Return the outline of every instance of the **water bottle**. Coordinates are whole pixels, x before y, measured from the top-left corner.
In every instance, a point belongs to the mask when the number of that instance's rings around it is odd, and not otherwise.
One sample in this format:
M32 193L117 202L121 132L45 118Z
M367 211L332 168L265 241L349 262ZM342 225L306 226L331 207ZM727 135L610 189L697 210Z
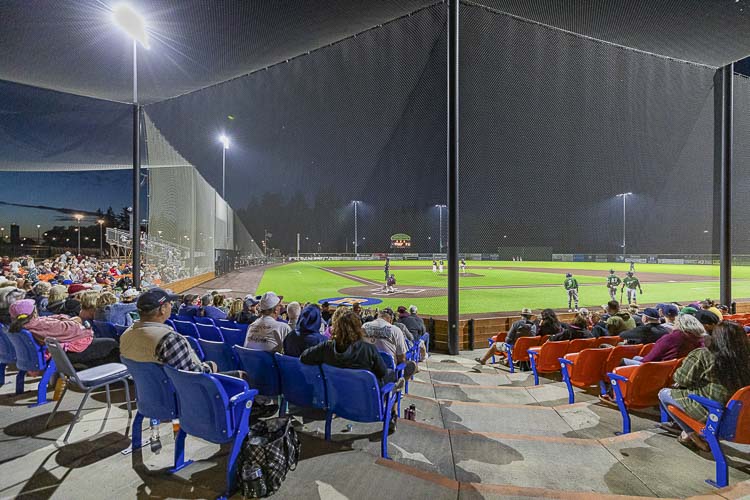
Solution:
M260 498L265 497L268 493L263 477L262 470L257 466L247 464L243 466L242 473L243 497L246 498Z
M150 448L153 453L158 454L163 446L160 441L159 428L159 420L155 419L150 419Z

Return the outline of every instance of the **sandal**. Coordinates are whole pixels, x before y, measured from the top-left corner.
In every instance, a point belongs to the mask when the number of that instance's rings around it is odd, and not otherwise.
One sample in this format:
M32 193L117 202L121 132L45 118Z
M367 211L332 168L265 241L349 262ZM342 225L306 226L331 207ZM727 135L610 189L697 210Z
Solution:
M695 449L696 447L695 443L685 431L682 431L682 432L678 437L677 439L679 443L691 449Z
M694 432L694 433L689 434L689 438L694 445L700 450L704 452L710 452L710 446L698 433Z

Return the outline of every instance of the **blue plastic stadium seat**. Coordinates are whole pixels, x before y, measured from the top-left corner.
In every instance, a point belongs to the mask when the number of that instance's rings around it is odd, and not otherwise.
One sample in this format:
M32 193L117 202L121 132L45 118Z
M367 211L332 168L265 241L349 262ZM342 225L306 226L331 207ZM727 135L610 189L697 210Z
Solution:
M218 366L218 371L222 372L236 370L237 368L237 363L233 354L232 347L222 341L220 342L209 341L201 338L198 342L203 351L206 361L213 361Z
M206 356L200 344L199 339L194 337L188 336L184 336L190 344L196 354L201 361L204 361Z
M346 419L358 422L383 422L381 449L382 458L389 458L387 450L387 440L391 413L397 396L393 391L394 383L389 383L380 387L374 374L370 371L338 368L323 364L322 369L325 381L328 401L325 431L326 440L330 440L332 419L334 414Z
M45 358L47 351L46 346L40 346L34 339L31 333L24 329L17 333L9 333L8 337L13 345L16 355L16 365L18 369L18 373L16 377L16 394L22 394L24 391L24 382L25 376L28 371L42 371L43 375L37 387L37 402L29 407L37 406L48 403L47 398L47 387L52 376L56 371L55 361L51 359L48 362Z
M302 363L299 358L276 353L275 357L277 366L279 370L282 396L281 413L287 413L287 404L291 403L299 407L325 409L327 404L326 388L321 369L319 365L307 365Z
M230 497L235 488L235 476L237 461L243 442L249 431L249 419L254 397L258 391L249 389L246 383L241 379L215 374L209 374L180 371L165 365L165 372L173 384L177 394L180 419L180 429L177 439L185 439L181 434L191 435L213 443L221 444L232 442L232 447L228 459L225 497Z
M114 325L115 330L119 339L122 335L129 327L122 325Z
M131 450L136 450L142 447L142 423L144 418L153 419L160 421L169 421L179 418L176 392L172 383L165 373L162 365L156 363L138 362L121 357L122 363L126 365L135 383L137 399L137 411L132 428L132 443ZM184 448L185 434L178 434L175 446L174 465L170 472L175 472L189 465L192 461L184 462Z
M177 331L176 328L176 327L172 318L165 320L165 324L167 325L175 331Z
M185 336L188 336L196 338L201 338L195 324L189 321L173 320L174 328L177 332Z
M281 395L279 370L276 364L274 353L246 348L239 346L234 346L233 349L239 362L239 368L247 373L250 387L257 390L260 395L272 397Z
M194 326L196 327L200 338L206 340L217 342L224 342L223 336L219 328L213 325L209 325L200 323L196 323Z
M5 378L6 366L9 364L15 364L16 360L15 350L8 335L4 324L0 323L0 388L5 384Z
M215 322L213 318L207 317L194 316L194 322L197 324L201 324L205 325L216 326Z
M395 371L397 378L403 377L405 363L401 363L396 365L395 361L392 355L383 351L379 351L381 357L385 363L388 368ZM401 403L402 395L400 391L397 394L397 410L400 416L401 412Z
M225 342L231 346L240 345L238 346L243 346L246 338L246 334L245 330L225 328L226 327L221 327L220 330Z
M113 339L119 341L119 336L116 329L114 324L108 322L97 320L93 320L92 324L95 338L108 338Z
M182 321L192 323L196 322L195 321L195 316L182 315L178 314L174 318L170 318L174 321Z
M214 321L217 327L224 328L238 329L246 331L248 325L244 324L239 324L234 321L226 319L219 319Z

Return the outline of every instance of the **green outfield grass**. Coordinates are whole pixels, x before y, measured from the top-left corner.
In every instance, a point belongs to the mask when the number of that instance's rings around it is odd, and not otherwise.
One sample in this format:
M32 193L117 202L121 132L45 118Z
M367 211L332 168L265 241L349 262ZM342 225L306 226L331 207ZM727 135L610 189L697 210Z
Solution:
M461 278L460 287L493 286L525 286L525 288L462 289L460 293L460 309L462 314L471 314L516 311L523 307L538 309L546 307L561 308L567 307L567 295L561 284L565 276L559 273L522 271L490 268L509 267L526 267L568 270L575 274L576 270L590 270L601 271L601 276L576 276L581 285L580 298L582 308L598 306L610 299L604 283L609 269L613 267L622 277L628 268L628 264L565 262L482 262L468 262L468 271L481 276ZM359 282L326 271L320 268L365 267L378 266L378 270L344 270L340 271L377 283L383 283L382 261L324 261L291 263L266 270L257 292L272 290L285 296L285 301L295 300L303 302L344 296L339 290L363 285ZM636 264L637 275L646 278L649 273L664 273L678 275L701 276L698 281L643 283L644 294L638 298L641 303L676 301L684 302L719 296L718 266L658 264ZM430 261L393 261L391 267L397 278L399 288L437 287L445 288L448 277L432 273ZM407 297L403 298L375 297L384 301L378 307L416 304L425 315L447 315L447 299L444 294L438 297L423 298ZM740 298L750 297L750 267L733 267L733 295ZM425 269L398 269L405 267L419 267Z

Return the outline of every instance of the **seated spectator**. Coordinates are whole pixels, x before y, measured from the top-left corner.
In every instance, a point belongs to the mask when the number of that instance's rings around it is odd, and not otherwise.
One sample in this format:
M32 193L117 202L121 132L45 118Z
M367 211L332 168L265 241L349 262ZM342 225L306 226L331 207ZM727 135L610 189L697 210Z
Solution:
M138 296L137 290L131 288L125 291L122 295L122 302L118 302L114 294L110 292L105 292L101 294L97 303L97 309L94 319L100 321L105 321L116 325L131 326L135 321L137 314L137 307L134 301Z
M723 314L717 306L715 301L711 300L710 298L706 298L705 300L701 302L701 309L708 311L716 315L719 321L723 321Z
M30 296L25 297L35 300L36 305L39 312L46 312L49 299L49 294L52 287L48 282L43 281L39 281L33 285Z
M328 338L320 332L322 320L320 309L316 304L310 304L305 307L296 323L297 331L291 331L284 340L284 354L295 357L299 357L304 350L311 347L326 341Z
M425 325L423 319L418 316L418 308L414 305L409 305L408 314L400 315L399 321L406 326L414 339L420 338L426 331Z
M94 320L96 314L97 304L100 295L97 291L90 291L81 292L80 297L81 309L78 316L84 321L90 322Z
M621 312L619 302L615 300L607 302L607 312L609 316L606 322L607 330L609 336L615 336L625 331L636 328L636 322L630 315L628 312Z
M707 347L696 349L690 352L675 372L673 376L676 388L665 388L660 391L659 396L663 409L667 411L668 404L680 409L696 420L705 422L708 414L703 406L688 397L693 394L714 400L724 406L735 391L750 384L750 344L743 329L738 324L731 322L720 322L713 331L711 344ZM679 440L683 444L693 443L703 451L709 451L708 444L688 426L670 413L672 420L683 430Z
M350 310L345 306L338 306L335 310L327 327L323 333L327 338L332 338L332 327L336 320L345 313Z
M400 391L404 386L406 378L410 378L416 370L416 365L413 361L409 361L404 371L404 377L396 380L395 372L387 368L375 345L364 340L364 331L358 314L347 310L336 318L332 318L333 326L333 339L319 344L304 351L300 357L300 361L305 364L314 365L327 364L339 368L368 370L374 374L382 385L387 383L396 382L395 390ZM391 429L395 430L397 416L395 404L390 423Z
M384 308L379 314L377 318L363 325L365 340L375 345L378 351L386 352L392 356L397 364L407 361L405 356L407 349L405 338L402 331L397 327L392 324L394 315L393 311L389 308Z
M322 303L321 310L321 316L322 320L325 324L329 324L330 321L333 315L333 311L331 311L329 301L328 303L327 301Z
M577 314L571 323L566 326L563 331L550 337L549 341L560 341L589 338L593 338L591 333L587 328L588 322L584 316Z
M677 317L673 330L659 338L650 352L645 357L637 356L631 359L623 359L623 365L636 365L648 362L665 361L684 357L693 350L698 348L703 347L703 337L705 334L705 330L699 321L691 315L682 314Z
M65 285L54 285L50 291L47 308L47 312L54 314L62 314L73 317L78 316L81 309L81 302L74 296L69 296L68 289Z
M296 330L296 325L301 313L301 306L299 302L294 301L289 303L286 310L287 318L287 322L291 330Z
M707 335L711 335L716 325L720 322L719 317L709 310L705 309L697 310L694 314L695 318L703 325L706 331Z
M552 336L562 332L563 331L563 327L554 310L550 309L543 309L540 315L541 319L537 327L537 335L543 336L548 335Z
M254 297L249 295L245 297L243 304L243 308L241 312L235 320L237 323L244 324L251 324L256 321L259 317L257 313L257 309L261 296L256 296Z
M660 324L659 313L655 308L646 308L643 313L642 320L642 325L627 331L620 333L620 338L629 344L644 344L653 343L670 331Z
M187 294L183 296L181 305L179 307L178 311L178 315L185 316L189 317L200 316L200 308L197 304L199 297L194 294Z
M233 321L237 321L238 316L242 312L243 308L243 300L238 298L231 300L227 314L227 319Z
M639 309L637 305L636 304L632 304L628 306L628 312L630 316L634 321L636 325L636 327L640 326L644 323L643 322L641 318L641 314L639 313Z
M288 324L276 320L279 314L280 305L283 298L272 292L266 292L261 298L259 305L261 317L248 326L247 334L244 347L259 350L271 352L282 352L285 338L291 330Z
M600 313L596 311L591 313L591 320L592 326L591 330L592 336L596 338L608 336L607 326L605 321Z
M514 345L518 338L537 335L537 326L532 320L533 314L530 308L523 308L521 312L521 318L512 324L503 344ZM501 352L503 343L495 342L481 358L475 358L475 361L484 366L492 356Z
M218 294L213 295L213 306L219 309L227 315L229 310L229 305L227 300L226 302L225 296L217 293Z
M672 304L665 304L661 310L663 315L663 321L662 325L669 330L673 330L675 327L675 321L679 314L679 310L676 305Z
M179 300L179 296L171 294L159 288L154 288L140 295L136 304L140 319L124 332L120 339L120 350L123 357L139 362L150 362L168 365L177 369L194 372L212 373L216 371L216 364L209 362L201 362L189 343L184 337L173 330L164 322L170 317L172 306L171 302Z
M201 317L205 317L210 318L215 320L220 319L226 319L227 316L225 312L218 308L213 305L214 301L214 297L210 294L206 294L201 297L201 304L200 311L197 315Z
M405 324L401 322L400 314L403 309L403 313L407 313L405 307L400 306L398 310L399 311L394 317L393 325L400 329L403 334L408 347L410 348L413 344L415 339L414 337Z
M17 301L24 299L26 294L22 289L15 287L15 282L10 281L11 285L0 288L0 322L6 325L10 325L12 321L10 314L10 306Z
M28 330L39 344L43 345L47 337L55 338L62 344L71 362L88 368L112 362L119 362L119 349L116 340L105 338L94 338L92 329L83 327L81 318L72 318L62 315L39 317L36 308L35 302L29 298L12 303L10 310L13 322L8 330L12 333L17 333L24 329Z

